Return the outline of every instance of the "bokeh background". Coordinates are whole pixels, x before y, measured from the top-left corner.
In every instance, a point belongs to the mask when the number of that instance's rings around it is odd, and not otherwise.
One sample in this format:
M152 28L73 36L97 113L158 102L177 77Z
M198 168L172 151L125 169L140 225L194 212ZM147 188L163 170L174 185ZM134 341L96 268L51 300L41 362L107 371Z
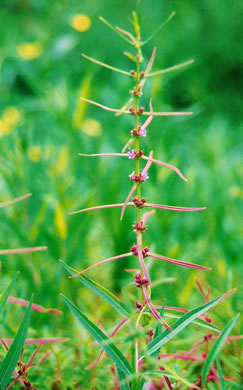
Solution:
M81 57L83 53L119 68L129 71L135 66L123 53L131 48L97 19L100 14L113 24L132 31L131 12L136 6L136 1L16 0L0 0L0 202L29 193L33 194L29 200L1 210L0 225L0 249L47 245L49 251L26 255L1 256L1 291L18 270L22 271L13 295L26 299L34 292L36 303L64 310L63 317L32 313L31 336L69 336L72 340L68 345L56 347L67 383L78 380L81 367L85 366L89 353L80 354L80 329L63 306L60 291L72 299L92 318L107 329L116 318L107 306L76 282L70 280L57 260L61 259L78 270L104 258L127 252L134 241L131 225L135 217L135 211L128 209L122 223L119 219L120 210L99 211L69 216L68 212L95 205L123 202L131 186L127 176L134 169L130 160L105 158L89 159L79 157L78 153L120 152L127 140L134 118L126 116L118 117L82 102L78 99L82 96L119 109L128 99L132 84L130 79L90 63ZM150 270L152 279L161 281L153 290L153 298L157 303L166 299L166 304L191 308L203 301L195 286L195 278L212 287L212 298L240 285L242 241L242 226L240 222L243 195L242 182L242 100L243 78L242 24L243 6L240 1L157 1L141 0L141 13L142 39L148 37L161 22L175 9L177 15L144 48L143 55L147 62L154 46L158 49L153 70L160 70L193 58L196 62L185 69L152 79L147 82L142 100L146 108L152 95L155 111L194 111L193 117L175 118L155 118L150 126L144 149L148 153L152 149L156 158L178 166L189 180L186 184L172 171L154 166L150 170L150 179L143 188L144 195L150 202L182 206L207 206L207 211L187 214L159 210L151 217L145 241L154 252L212 267L210 274L153 261ZM123 260L92 271L89 275L120 295L124 286L133 291L131 276L123 272L124 264ZM240 295L239 291L217 311L219 326L224 326L232 315L240 310ZM5 315L8 326L0 329L10 337L14 335L18 324L16 320L24 311L11 305ZM135 268L135 259L127 259L126 268ZM82 345L88 345L90 340L82 330ZM76 356L74 365L70 351L75 350ZM52 368L46 381L51 381Z

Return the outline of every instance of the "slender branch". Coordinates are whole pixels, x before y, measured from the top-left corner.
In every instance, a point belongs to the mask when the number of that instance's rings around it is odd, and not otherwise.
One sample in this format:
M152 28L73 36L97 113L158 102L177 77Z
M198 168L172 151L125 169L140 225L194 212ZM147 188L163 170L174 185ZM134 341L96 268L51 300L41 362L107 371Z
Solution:
M146 279L147 279L147 285L151 284L151 281L145 265L144 259L142 251L142 236L140 232L139 232L135 235L137 235L137 247L138 257L140 265L142 272L142 277Z
M41 344L42 345L46 344L50 344L58 342L65 342L69 340L69 338L49 338L51 339L45 338L41 338L37 339L26 339L24 343L26 345L32 345ZM14 340L12 339L0 339L0 344L10 345L12 344Z
M159 314L156 310L152 303L147 290L147 287L143 287L143 292L145 300L145 304L147 304L149 308L151 313L154 317L156 320L160 321L163 326L168 330L172 331L172 328L167 325L161 318Z
M114 204L108 205L96 206L89 208L78 210L79 211L70 212L69 215L71 215L84 212L89 211L100 209L112 208L119 207L123 207L125 203L121 203L119 204ZM132 203L127 203L127 206L134 206L134 204Z
M14 199L6 202L0 203L0 208L6 207L21 201L26 199L30 197L33 194L31 193L24 195L20 197Z
M178 260L162 256L154 253L148 252L147 255L149 257L157 258L161 260L165 261L178 265L186 267L198 269L205 270L211 270L211 268L205 267L195 264Z
M190 60L181 64L170 67L162 70L150 73L145 75L146 78L153 77L168 73L182 68L195 62L194 61L193 59Z
M101 108L107 111L118 113L122 113L120 112L122 111L118 109L114 109L109 107L93 101L82 97L80 97L80 99L88 103L92 104ZM178 116L191 115L194 113L190 112L153 112L153 116ZM146 116L150 116L152 114L149 112L143 112L142 115ZM130 111L126 110L122 112L124 114L128 114L132 115Z
M173 354L159 354L159 359L164 358L169 358L185 360L190 361L201 361L205 359L203 357L199 358L195 358L181 355Z
M109 338L112 338L119 330L124 324L126 322L130 319L126 318L124 318L115 328L110 335ZM101 358L103 353L104 353L104 349L102 349L98 357L95 362L92 363L88 366L86 366L86 369L91 369L95 367L99 362Z
M180 207L174 206L162 205L156 204L146 203L145 202L144 207L151 207L159 209L163 209L167 210L183 212L190 212L201 211L206 209L206 207L196 208Z
M125 30L120 28L121 27L116 26L115 28L121 33L129 38L130 38L131 42L133 42L133 44L136 44L136 40L131 33L130 33Z
M153 116L182 116L191 115L194 113L192 112L153 112ZM142 115L147 116L151 115L151 113L146 111L142 113Z
M144 214L143 215L142 219L143 225L145 225L147 221L147 220L149 217L150 216L154 214L156 212L153 210Z
M102 156L100 157L105 156L112 156L127 157L127 154L125 153L106 153L90 154L83 154L79 153L79 155L83 157L83 156L86 157L95 157Z
M161 29L173 18L176 13L175 11L172 11L170 15L168 17L154 32L143 42L142 41L142 45L144 45L150 41L156 34L158 34Z
M129 107L132 103L134 99L132 96L128 101L128 102L124 104L121 108L121 109L114 115L118 117L119 116L125 112Z
M123 218L123 217L125 210L129 203L129 200L132 196L136 190L136 189L138 185L138 183L136 183L132 186L131 190L128 195L124 203L123 203L120 219L121 221Z
M188 181L181 172L178 168L170 164L165 163L158 160L152 159L152 162L159 165L163 166L170 169L174 171L178 174L178 176L182 178L182 180L187 181ZM141 158L148 161L149 157L143 155Z
M132 254L134 253L131 252L127 253L120 255L109 258L106 259L94 264L74 275L68 277L71 279L76 277L90 270L91 269L108 262L116 260L127 257L134 255Z
M47 250L48 248L47 246L43 246L41 247L24 248L16 249L12 249L0 250L0 255L11 254L16 254L29 253L34 252Z
M81 54L84 58L94 63L116 72L123 74L127 76L132 77L131 73L126 71L121 70L115 67L109 65L97 60L90 57L84 54Z
M134 143L135 139L134 137L131 137L125 145L122 150L122 152L125 152L127 149L129 147Z
M123 39L127 42L132 45L134 45L132 41L125 36L120 32L105 19L103 17L99 16L99 20L103 22L105 24L116 33Z
M62 311L61 311L54 309L47 309L37 304L33 303L32 306L32 310L33 310L37 311L42 312L57 314L62 314ZM28 301L14 297L9 296L8 298L8 302L9 302L21 305L27 307L28 307L29 303L29 301ZM1 293L0 295L1 297Z

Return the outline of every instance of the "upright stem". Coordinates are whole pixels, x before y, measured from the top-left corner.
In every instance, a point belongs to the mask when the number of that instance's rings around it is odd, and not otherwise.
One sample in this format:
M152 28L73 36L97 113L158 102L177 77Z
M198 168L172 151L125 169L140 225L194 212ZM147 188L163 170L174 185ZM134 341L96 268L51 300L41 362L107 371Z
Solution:
M138 41L137 54L136 78L136 82L135 89L136 87L135 104L135 129L138 133L139 123L139 117L138 113L139 107L139 90L140 70L140 65L141 51L140 46ZM141 199L141 185L140 182L137 186L137 198L139 202ZM138 153L140 149L140 146L139 137L136 137L135 144L136 153ZM140 171L140 163L139 159L136 159L136 175L139 175ZM138 221L140 224L141 220L141 212L140 208L137 208L138 216Z
M140 36L137 36L137 53L136 57L137 61L136 64L136 69L135 90L136 91L135 98L135 129L138 135L139 130L139 99L140 95L139 91L140 71L140 64L142 56L141 51L140 40ZM140 140L139 136L137 136L135 140L135 146L136 154L138 154L140 150ZM138 183L137 188L137 197L139 203L141 200L141 183ZM136 175L139 176L140 172L140 160L136 158ZM141 211L140 207L137 207L137 220L140 224L141 220ZM143 293L141 288L141 298L144 306L145 302L145 301ZM142 279L143 277L143 272L140 266L140 273Z

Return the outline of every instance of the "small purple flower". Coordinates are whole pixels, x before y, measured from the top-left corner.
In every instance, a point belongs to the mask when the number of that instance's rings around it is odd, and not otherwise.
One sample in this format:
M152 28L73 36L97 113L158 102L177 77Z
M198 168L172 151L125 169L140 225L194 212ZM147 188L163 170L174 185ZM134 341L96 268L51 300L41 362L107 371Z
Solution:
M139 182L141 183L145 181L147 179L149 179L149 177L147 173L148 172L143 173L139 173L138 177L136 174L135 176L135 171L133 171L129 176L130 180L135 182Z
M148 172L144 173L141 173L141 175L144 180L149 179L149 177L147 173Z
M128 158L131 159L135 159L136 157L136 153L135 149L131 149L127 154L128 154Z
M141 137L145 137L147 133L146 129L140 127L138 133L139 136Z
M129 176L129 178L133 181L134 181L136 177L135 172L134 170Z

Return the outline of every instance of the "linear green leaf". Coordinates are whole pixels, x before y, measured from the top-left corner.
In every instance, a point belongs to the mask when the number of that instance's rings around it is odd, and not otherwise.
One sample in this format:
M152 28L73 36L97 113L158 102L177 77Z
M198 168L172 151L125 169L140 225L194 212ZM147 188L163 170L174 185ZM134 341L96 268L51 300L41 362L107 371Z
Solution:
M188 313L187 313L177 320L171 327L173 329L172 331L166 330L160 334L149 344L148 349L146 353L150 355L156 351L163 345L167 343L169 341L175 336L179 333L188 325L192 322L199 316L206 312L207 311L212 307L219 301L221 297L219 297L204 305L192 310Z
M160 334L162 333L162 326L160 322L158 321L156 325L154 336L154 339ZM163 304L160 311L160 316L163 320L163 318L165 314L165 303L163 303ZM152 352L151 356L155 356L157 355L157 351L153 353Z
M221 389L222 390L226 390L226 388L225 381L223 377L223 373L219 358L217 357L216 358L217 371L218 373Z
M219 337L215 342L211 350L208 355L203 367L202 372L202 382L203 386L205 385L207 377L208 372L213 361L214 361L218 354L225 340L230 332L234 326L239 317L240 314L237 314L226 326Z
M227 383L236 388L239 389L243 390L243 385L240 384L231 380L227 380Z
M199 318L195 319L197 320L192 321L192 323L201 327L209 329L209 330L214 331L218 333L222 333L221 332L218 328L211 324L207 322L202 320ZM174 311L168 312L166 309L164 316L170 318L180 318L183 316L181 315L173 314L175 313Z
M0 314L2 310L6 303L11 291L14 286L19 273L20 272L17 272L12 281L5 290L3 294L0 297Z
M79 276L74 279L76 279L85 286L94 292L98 295L104 300L108 303L122 315L126 317L130 317L130 313L129 310L126 305L122 302L112 293L104 287L96 282L83 275L79 275ZM73 275L77 274L77 271L70 267L62 261L60 260L62 266L66 269L69 274L73 276Z
M127 360L124 356L119 350L101 330L94 324L68 299L63 295L61 295L64 301L72 313L86 329L92 336L101 346L111 358L116 365L125 375L130 376L131 374L131 368Z
M31 313L33 297L32 295L27 310L17 332L16 336L7 353L0 367L0 389L3 390L5 389L10 379L15 368L25 341L27 335L29 324Z
M139 390L143 390L145 385L145 378L142 378L139 385Z
M117 367L118 378L120 383L120 390L130 390L130 387L127 380L125 375L123 371L122 371Z

